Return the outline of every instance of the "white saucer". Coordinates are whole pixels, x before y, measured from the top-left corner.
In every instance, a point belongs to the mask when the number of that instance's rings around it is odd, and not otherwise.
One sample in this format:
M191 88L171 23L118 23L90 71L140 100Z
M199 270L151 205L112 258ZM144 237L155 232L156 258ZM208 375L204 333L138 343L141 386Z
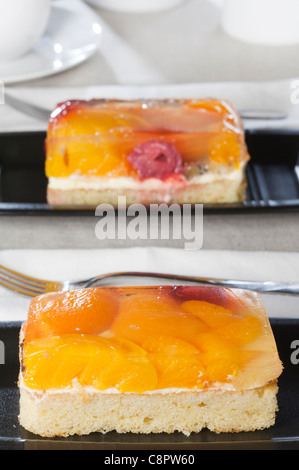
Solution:
M75 66L86 60L98 49L102 31L98 16L93 12L91 8L85 5L80 0L56 0L53 6L49 24L46 32L34 49L19 59L5 63L0 63L0 80L6 84L19 82L49 76L60 72Z

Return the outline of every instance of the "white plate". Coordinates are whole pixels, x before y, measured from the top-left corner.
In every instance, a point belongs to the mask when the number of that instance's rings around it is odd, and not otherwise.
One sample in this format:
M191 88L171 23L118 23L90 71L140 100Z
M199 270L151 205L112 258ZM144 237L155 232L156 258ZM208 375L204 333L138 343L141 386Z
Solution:
M59 0L53 5L49 24L46 32L31 52L16 60L5 63L0 63L0 80L6 84L19 82L49 76L60 72L75 66L86 60L98 49L101 36L101 26L97 15L87 6L77 0Z
M97 7L101 7L106 9L115 11L132 12L140 12L157 11L171 9L186 0L125 0L87 0L88 3Z

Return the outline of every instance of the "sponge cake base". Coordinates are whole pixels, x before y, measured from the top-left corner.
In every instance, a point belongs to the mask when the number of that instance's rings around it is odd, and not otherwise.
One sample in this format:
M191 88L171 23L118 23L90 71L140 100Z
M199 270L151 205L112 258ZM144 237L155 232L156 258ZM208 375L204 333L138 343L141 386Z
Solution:
M57 436L66 437L76 434L85 435L95 432L107 433L114 430L120 433L172 433L177 431L189 436L192 432L197 433L206 428L216 433L229 432L236 432L261 430L274 425L276 413L278 411L277 398L278 387L276 380L263 387L240 391L226 391L218 390L173 392L141 394L129 393L104 393L82 389L78 392L65 390L48 392L41 394L20 386L20 424L29 431L44 437L53 437Z

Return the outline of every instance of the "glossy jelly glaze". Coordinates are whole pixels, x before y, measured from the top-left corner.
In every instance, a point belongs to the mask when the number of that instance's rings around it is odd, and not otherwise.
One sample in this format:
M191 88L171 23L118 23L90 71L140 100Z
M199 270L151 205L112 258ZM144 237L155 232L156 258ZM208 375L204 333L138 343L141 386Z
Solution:
M170 178L188 179L203 174L207 171L236 169L249 160L241 122L234 108L226 102L214 100L188 100L162 100L124 101L110 100L68 101L59 104L50 117L46 143L46 177L92 176L103 177L129 177L139 180L147 178L156 178L164 181Z
M22 361L23 381L25 386L37 390L59 389L86 386L102 391L109 390L140 393L174 389L202 390L217 388L237 390L262 386L278 377L282 369L271 328L259 295L240 290L206 287L163 286L157 287L90 288L71 292L47 294L36 298L31 302L27 320L23 325Z

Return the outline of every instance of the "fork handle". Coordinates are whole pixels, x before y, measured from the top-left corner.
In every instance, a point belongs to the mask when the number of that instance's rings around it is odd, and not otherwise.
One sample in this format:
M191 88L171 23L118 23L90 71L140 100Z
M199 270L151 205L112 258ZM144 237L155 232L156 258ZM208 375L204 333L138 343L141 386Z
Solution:
M259 292L270 293L290 294L295 295L299 294L299 283L284 283L269 281L253 281L233 280L229 280L178 275L157 273L137 272L118 272L117 273L113 273L96 277L82 284L86 287L97 286L114 286L116 277L118 280L117 284L119 285L122 278L126 281L131 278L147 277L158 281L159 279L164 281L166 280L174 282L185 282L193 284L210 285L215 286L237 288Z

